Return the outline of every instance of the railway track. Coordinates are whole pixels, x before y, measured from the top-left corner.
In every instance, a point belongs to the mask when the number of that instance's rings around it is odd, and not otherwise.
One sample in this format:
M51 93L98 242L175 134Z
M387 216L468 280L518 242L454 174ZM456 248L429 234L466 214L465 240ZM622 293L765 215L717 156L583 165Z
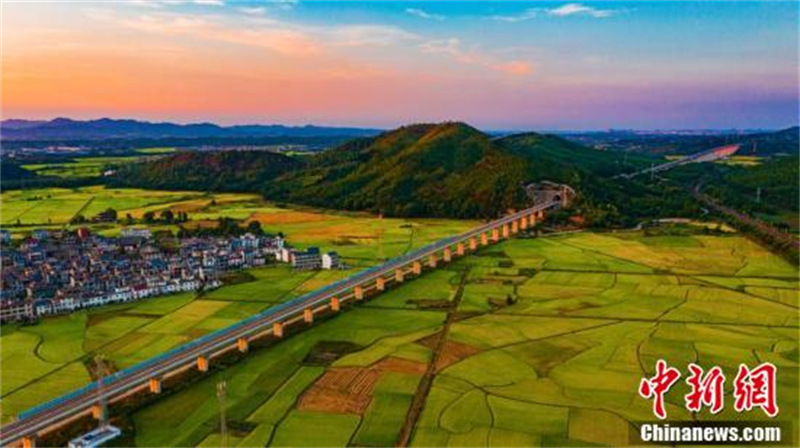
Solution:
M207 364L214 355L235 348L240 342L271 334L278 337L282 336L282 325L304 319L313 318L314 311L322 307L332 307L335 300L337 311L340 302L358 300L363 297L363 289L372 287L381 291L386 281L397 281L411 265L413 273L420 274L423 261L428 260L430 266L435 267L438 253L443 251L446 262L452 255L452 248L457 245L459 255L465 254L464 247L468 242L473 250L479 238L484 245L490 240L486 233L491 233L491 241L498 241L500 232L506 238L512 233L526 227L546 211L561 206L560 202L549 202L520 211L490 222L461 234L443 239L405 255L387 261L379 265L359 272L347 278L266 310L230 326L216 331L143 362L117 372L103 379L103 383L95 382L65 395L20 413L17 420L0 428L0 445L7 446L22 441L24 445L30 445L37 435L72 419L90 412L99 399L98 388L102 387L102 396L109 402L120 396L148 387L151 380L159 380L172 372L183 369L196 363L200 367L201 361Z

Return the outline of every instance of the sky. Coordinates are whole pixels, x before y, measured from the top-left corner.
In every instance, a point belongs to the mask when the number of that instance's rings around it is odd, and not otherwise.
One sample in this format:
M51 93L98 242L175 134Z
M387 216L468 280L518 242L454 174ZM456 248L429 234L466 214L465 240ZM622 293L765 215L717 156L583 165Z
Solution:
M800 20L798 3L791 1L619 2L414 2L220 1L2 1L1 22L1 118L48 119L58 117L85 119L107 117L182 122L313 124L389 128L414 122L464 121L485 130L695 129L775 129L798 124L798 31Z

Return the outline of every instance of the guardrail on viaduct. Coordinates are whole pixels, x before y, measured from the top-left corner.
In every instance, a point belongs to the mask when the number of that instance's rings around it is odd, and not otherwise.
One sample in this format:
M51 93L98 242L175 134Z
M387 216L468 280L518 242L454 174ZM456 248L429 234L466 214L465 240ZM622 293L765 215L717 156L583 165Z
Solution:
M390 283L401 283L422 274L424 269L436 269L440 262L447 262L475 251L480 247L498 242L534 225L539 220L543 219L545 211L561 206L564 200L544 203L506 216L456 236L449 237L356 274L352 276L263 311L228 327L218 330L145 361L121 370L94 383L20 413L17 420L0 428L0 447L18 443L27 448L34 446L37 437L90 413L97 418L102 417L103 408L98 404L101 397L111 402L143 390L160 394L163 379L192 368L205 372L213 358L231 350L247 351L251 340L268 336L282 339L285 326L298 322L313 323L314 316L322 312L340 312L342 304L348 301L362 301L368 294L383 292Z

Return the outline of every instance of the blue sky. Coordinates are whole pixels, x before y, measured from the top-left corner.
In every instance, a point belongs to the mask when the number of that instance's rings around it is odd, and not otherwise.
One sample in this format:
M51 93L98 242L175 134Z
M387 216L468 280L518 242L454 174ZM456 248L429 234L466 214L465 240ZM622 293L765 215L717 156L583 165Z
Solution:
M35 118L119 116L180 121L314 123L389 127L417 121L463 120L483 128L508 129L695 128L778 128L798 123L798 2L347 2L261 1L245 2L201 1L166 1L50 3L3 3L3 115Z

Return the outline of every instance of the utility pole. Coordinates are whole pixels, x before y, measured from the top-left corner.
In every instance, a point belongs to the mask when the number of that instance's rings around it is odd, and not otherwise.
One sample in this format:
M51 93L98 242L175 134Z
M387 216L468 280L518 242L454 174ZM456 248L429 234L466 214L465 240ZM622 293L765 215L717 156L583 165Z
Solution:
M217 382L216 393L219 405L220 419L221 448L227 448L228 444L227 426L226 417L227 382L223 380L218 383Z
M761 195L762 191L761 187L758 187L756 193L756 203L760 204L761 202Z

